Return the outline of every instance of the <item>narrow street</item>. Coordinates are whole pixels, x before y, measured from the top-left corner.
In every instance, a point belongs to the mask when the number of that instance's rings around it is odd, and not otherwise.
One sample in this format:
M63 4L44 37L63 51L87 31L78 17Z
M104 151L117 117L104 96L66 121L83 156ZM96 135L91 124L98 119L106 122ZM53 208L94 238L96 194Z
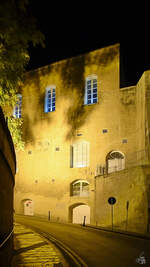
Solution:
M17 215L15 218L16 222L26 225L44 233L48 236L49 234L55 238L63 243L73 251L86 263L88 267L121 267L128 267L139 266L142 264L145 266L150 266L150 240L118 234L94 229L90 229L79 225L66 224L54 223L46 221L33 217ZM140 259L144 259L143 260L141 264Z

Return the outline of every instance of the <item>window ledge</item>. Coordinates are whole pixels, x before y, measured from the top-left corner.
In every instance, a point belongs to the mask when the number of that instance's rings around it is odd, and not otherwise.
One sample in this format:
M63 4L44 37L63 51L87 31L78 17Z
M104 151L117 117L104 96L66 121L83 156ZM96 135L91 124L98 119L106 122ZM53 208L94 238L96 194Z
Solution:
M84 106L90 106L99 104L99 102L95 102L97 103L85 104L82 105Z
M87 198L91 195L90 194L86 196L71 196L69 197L76 198Z
M46 111L48 112L44 111L44 114L48 114L56 112L56 110L52 111L48 111L50 112Z

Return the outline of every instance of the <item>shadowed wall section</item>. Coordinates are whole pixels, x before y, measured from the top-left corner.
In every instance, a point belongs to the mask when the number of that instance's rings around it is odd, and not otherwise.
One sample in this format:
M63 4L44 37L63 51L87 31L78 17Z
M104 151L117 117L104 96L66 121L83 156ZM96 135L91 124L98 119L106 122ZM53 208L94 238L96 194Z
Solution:
M8 235L9 235L13 228L13 200L14 178L16 170L16 159L13 145L9 130L8 130L1 108L0 109L0 243L2 243ZM12 254L12 234L11 236L7 241L0 249L0 265L3 266L9 266L9 264Z

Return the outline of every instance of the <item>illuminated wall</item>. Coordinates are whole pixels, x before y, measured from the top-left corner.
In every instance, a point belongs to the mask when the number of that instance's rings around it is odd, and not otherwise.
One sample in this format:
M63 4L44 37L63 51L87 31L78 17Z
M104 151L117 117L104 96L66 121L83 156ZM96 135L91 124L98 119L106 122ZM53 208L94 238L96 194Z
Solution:
M24 122L23 132L26 144L25 151L17 153L17 162L18 170L16 178L15 197L16 212L20 213L24 213L24 203L29 202L30 212L42 216L47 216L50 210L51 220L68 221L73 222L73 209L81 205L85 205L85 211L90 207L90 221L93 225L103 215L104 207L99 192L103 195L102 185L98 183L98 188L95 192L95 176L101 176L103 169L105 174L108 168L106 161L106 157L112 151L119 151L124 154L125 162L125 169L137 165L139 153L136 151L145 149L144 144L145 137L141 136L140 132L137 133L137 126L141 129L142 135L145 130L144 125L140 128L139 123L142 123L142 117L137 123L137 116L142 115L137 108L140 104L140 89L137 94L137 86L121 89L119 87L119 45L114 45L79 56L58 62L27 73L24 85L22 89L22 115ZM55 111L45 112L45 97L46 91L49 96L50 110L54 107ZM124 172L118 169L119 171L110 184L112 188L112 193L117 181L119 172ZM88 90L85 95L85 87L89 87L92 92L93 103L87 104L88 99L92 99ZM98 95L96 100L94 94L96 85ZM127 190L122 193L122 197L126 199ZM55 94L55 106L52 98L52 94ZM107 219L102 221L104 225L108 225ZM116 186L116 195L119 188ZM116 161L121 162L121 158ZM122 186L125 181L123 179ZM129 185L127 181L127 189Z

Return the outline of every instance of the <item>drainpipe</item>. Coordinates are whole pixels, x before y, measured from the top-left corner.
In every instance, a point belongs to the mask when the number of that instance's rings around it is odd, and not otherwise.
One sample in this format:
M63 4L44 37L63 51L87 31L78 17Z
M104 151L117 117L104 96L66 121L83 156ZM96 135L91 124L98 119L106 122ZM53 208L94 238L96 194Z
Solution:
M97 209L96 204L96 200L97 202L96 195L96 180L97 176L95 176L94 179L94 218L96 226L97 226L96 215L96 207Z

